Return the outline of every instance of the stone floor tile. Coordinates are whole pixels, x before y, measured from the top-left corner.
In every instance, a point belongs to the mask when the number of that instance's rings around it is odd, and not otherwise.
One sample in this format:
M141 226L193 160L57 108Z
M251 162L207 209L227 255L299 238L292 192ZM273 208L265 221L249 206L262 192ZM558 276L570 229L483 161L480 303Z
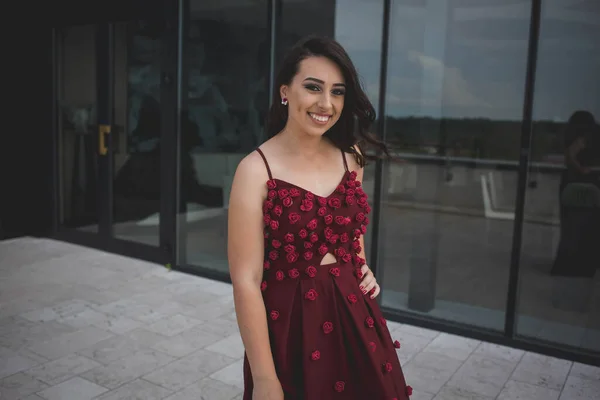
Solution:
M102 290L93 285L80 283L78 284L69 285L69 291L73 298L77 298L99 306L116 301L123 298L123 293L119 293L108 290Z
M9 336L29 329L35 325L35 323L21 317L17 315L11 316L0 319L0 336Z
M71 353L79 351L91 346L103 340L110 338L113 334L94 327L88 327L78 331L61 335L50 340L32 345L29 350L51 360L57 359L65 356Z
M484 357L494 358L511 362L516 365L521 359L525 353L523 350L513 348L485 342L482 342L475 350L472 354L478 355Z
M534 385L547 387L551 389L560 390L563 386L573 363L569 361L533 353L526 353L513 373L511 379L522 382L529 383Z
M213 294L217 296L228 296L232 295L233 291L231 284L226 283L224 282L207 280L203 288L204 292Z
M223 383L243 389L244 385L243 376L243 360L239 360L218 371L217 371L210 375L210 377Z
M415 389L413 389L413 394L410 396L410 400L431 400L434 398L435 394L428 393L426 392Z
M223 337L213 333L209 333L201 329L201 326L196 326L179 334L161 341L151 346L153 348L175 357L179 358L193 353L200 349L210 345L222 339Z
M413 359L404 366L403 370L406 378L407 384L423 392L435 394L442 388L458 369L461 365L460 361L454 359L438 353L426 352L422 352L415 355Z
M149 348L144 341L136 340L129 336L114 336L78 352L79 354L94 360L105 365L118 360L128 357L141 350L147 349ZM163 340L167 337L147 331L153 335L156 335L156 341ZM156 342L149 342L150 345Z
M559 400L596 400L600 399L600 380L595 380L585 379L573 376L570 376L567 380Z
M30 395L21 399L22 400L44 400L43 398L35 394L31 394L33 395Z
M144 328L139 328L124 335L123 336L131 339L139 343L143 346L150 347L156 343L166 339L167 337L154 332L148 330Z
M240 333L238 325L237 320L232 320L222 317L205 322L197 327L197 329L213 334L217 335L221 337L225 337L235 333Z
M184 389L167 398L166 400L231 400L242 394L241 393L241 389L237 387L226 384L211 378L204 378L190 385Z
M50 386L25 373L18 373L0 380L0 399L5 400L13 400L20 399L27 396L44 389Z
M206 303L201 307L189 307L184 310L181 310L181 314L203 321L211 321L216 319L221 318L232 313L234 309L233 303L222 303L216 300L210 303Z
M122 316L114 316L100 312L90 308L82 312L63 318L59 319L59 322L81 329L89 326L93 326L117 334L123 334L142 326L141 322Z
M81 375L85 379L107 388L112 389L116 388L126 383L134 380L146 374L174 361L176 359L158 351L147 349L143 349L127 357L122 358L107 365L93 369Z
M76 332L78 329L69 326L55 321L50 321L48 322L34 323L31 327L14 332L7 337L5 336L0 337L0 343L15 350L21 350L24 348L53 339L64 334Z
M451 386L444 386L440 391L434 398L433 400L494 400L494 398L471 392L464 388L455 387Z
M173 300L189 306L197 306L201 304L206 304L212 302L214 299L214 294L208 293L201 289L196 289L185 292L179 294L171 295Z
M0 357L0 379L14 374L23 371L27 370L39 364L39 361L22 355L10 349L5 348L1 348L2 350Z
M174 391L178 391L193 383L226 366L232 364L235 360L224 355L203 350L199 351L171 363L144 376L144 379Z
M240 334L236 333L225 338L205 348L208 349L207 350L226 355L232 358L237 359L244 357L244 346Z
M403 324L399 327L395 329L395 331L407 333L412 335L425 337L428 338L433 339L440 335L440 332L421 327Z
M511 380L507 382L505 386L497 398L497 400L558 400L560 395L560 391L530 384Z
M108 389L97 385L80 377L74 377L69 380L43 390L37 393L38 395L47 400L90 400L107 391Z
M467 392L477 394L486 397L495 398L501 391L508 380L514 368L514 364L507 361L491 358L486 358L476 355L472 355L458 370L448 383L447 386L449 386L463 389Z
M95 305L89 302L78 299L74 299L58 303L51 307L46 307L19 315L23 318L33 322L46 322L67 317L67 316L81 312Z
M101 364L95 361L77 354L70 354L69 356L42 364L26 371L27 374L51 386L59 383L97 367L101 366Z
M0 305L0 319L18 315L27 312L42 308L46 306L47 302L42 299L37 298L37 296L25 296L25 298L15 299Z
M171 337L181 333L202 323L202 321L183 315L178 314L176 315L170 316L160 320L146 327L147 330L169 337Z
M574 376L579 378L595 380L600 380L600 367L578 363L574 363L570 372L570 376Z
M418 353L422 351L431 343L433 339L429 337L419 336L399 330L396 330L391 332L392 339L400 341L401 347L397 350L398 356L408 355L411 357Z
M437 352L461 361L466 361L480 343L479 341L472 339L444 333L442 333L430 342L425 349L425 351L433 352Z
M142 379L137 379L109 392L105 393L94 400L161 400L169 396L173 392L165 388L156 385Z

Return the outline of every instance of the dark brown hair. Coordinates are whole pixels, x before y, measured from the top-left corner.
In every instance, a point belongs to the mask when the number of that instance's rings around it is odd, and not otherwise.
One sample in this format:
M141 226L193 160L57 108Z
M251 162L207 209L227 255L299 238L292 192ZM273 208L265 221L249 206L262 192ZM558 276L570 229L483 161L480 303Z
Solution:
M268 137L272 137L282 131L286 124L288 117L288 108L279 101L281 85L290 85L298 71L300 63L307 58L320 56L325 57L334 62L340 69L344 77L346 86L345 104L341 115L337 123L324 134L335 146L348 153L353 154L358 163L362 168L366 163L366 159L374 157L366 156L364 146L374 147L378 154L382 153L388 154L387 146L368 132L376 118L375 109L362 89L356 69L344 48L336 41L326 37L308 36L292 47L285 57L275 80L273 102L268 114L266 124Z
M589 111L581 110L576 110L570 117L566 125L565 134L565 147L570 146L574 141L580 137L583 137L589 139L596 124L593 115Z

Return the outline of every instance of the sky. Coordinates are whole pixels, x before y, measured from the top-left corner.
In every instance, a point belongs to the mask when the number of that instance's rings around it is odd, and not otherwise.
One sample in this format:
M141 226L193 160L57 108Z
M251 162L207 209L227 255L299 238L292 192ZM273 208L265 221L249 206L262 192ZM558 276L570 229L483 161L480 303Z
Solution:
M414 116L486 118L508 120L521 120L525 86L531 0L394 0L392 4L390 34L386 109L389 116ZM534 120L565 121L576 109L588 109L600 120L600 0L545 0L543 4L534 101ZM376 106L379 93L379 79L383 9L383 0L337 0L335 11L335 36L349 52L361 75L368 94Z

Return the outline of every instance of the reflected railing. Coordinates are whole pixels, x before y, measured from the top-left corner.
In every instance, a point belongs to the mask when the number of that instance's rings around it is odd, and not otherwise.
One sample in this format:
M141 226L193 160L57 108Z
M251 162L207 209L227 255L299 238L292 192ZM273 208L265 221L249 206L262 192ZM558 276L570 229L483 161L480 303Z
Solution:
M519 163L517 161L423 154L392 151L390 155L391 159L387 166L385 202L408 207L428 207L435 211L458 213L494 219L513 220L514 216L517 188ZM525 216L525 222L558 225L558 191L561 175L565 168L562 164L550 162L530 162L529 169L528 193Z

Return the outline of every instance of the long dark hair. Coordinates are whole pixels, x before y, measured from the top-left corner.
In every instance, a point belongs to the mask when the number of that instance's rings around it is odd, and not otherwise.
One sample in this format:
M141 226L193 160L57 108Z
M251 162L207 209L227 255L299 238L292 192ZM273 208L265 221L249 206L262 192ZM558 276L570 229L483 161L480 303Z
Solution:
M565 147L569 147L574 141L580 137L584 137L589 140L593 129L596 124L594 117L589 111L583 110L576 110L570 117L566 125L565 132Z
M311 35L301 40L291 48L285 57L275 80L273 102L268 114L266 124L267 134L270 138L282 131L286 124L288 117L288 108L279 101L281 86L290 84L298 72L301 61L310 57L319 56L326 57L335 63L340 69L345 79L346 89L344 108L338 122L324 134L335 146L348 153L353 154L358 164L362 167L366 164L366 160L376 158L365 154L365 146L375 148L378 155L382 153L388 154L387 146L370 134L369 130L376 118L375 109L362 89L356 69L344 48L336 41L330 38Z

